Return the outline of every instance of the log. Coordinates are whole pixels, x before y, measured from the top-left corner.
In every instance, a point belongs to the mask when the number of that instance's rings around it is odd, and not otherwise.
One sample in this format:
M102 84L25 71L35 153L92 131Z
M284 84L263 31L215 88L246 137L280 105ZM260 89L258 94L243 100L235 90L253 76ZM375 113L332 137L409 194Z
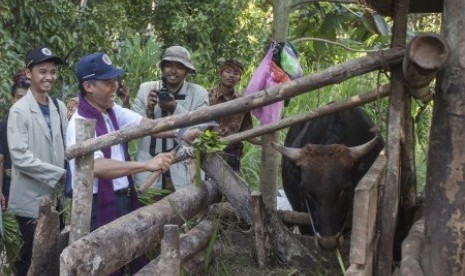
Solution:
M195 254L188 259L186 261L183 265L183 269L186 275L208 275L204 270L208 267L212 260L214 256L218 256L221 246L218 240L213 246L211 250L207 247L200 251Z
M202 169L211 177L220 190L227 198L230 203L247 223L251 225L253 224L253 206L252 199L249 188L243 179L236 173L230 167L217 153L212 153L205 156L204 157L201 164Z
M259 126L249 130L233 134L226 137L222 138L222 142L229 144L247 140L270 132L279 130L300 123L344 110L354 106L358 106L384 98L390 94L390 85L385 85L377 89L358 95L351 97L345 101L335 102L322 106L310 111L292 116L281 120L277 122L268 124L263 126Z
M255 248L258 266L261 270L265 267L267 263L267 259L265 247L265 240L262 217L263 211L263 204L261 194L254 192L252 195L254 206L254 217L255 221L254 222L255 244Z
M238 113L242 113L263 106L280 101L329 85L339 83L350 78L393 65L398 64L402 61L405 50L401 48L392 48L394 49L384 50L370 54L364 57L345 62L328 68L315 74L304 76L300 78L281 85L230 101L195 111L174 115L164 118L148 121L141 124L137 127L116 131L108 134L93 138L67 148L65 155L68 160L97 150L104 147L122 143L151 134L201 123Z
M38 275L59 275L59 252L57 251L60 234L60 225L59 216L53 205L53 202L50 198L44 197L41 202L34 238L31 264L27 275L33 276Z
M164 234L163 238L161 242L161 246L160 261L155 271L154 275L167 276L176 276L181 275L181 265L180 252L179 229L178 225L173 225L169 224L164 226Z
M93 153L89 153L75 159L75 170L73 175L75 187L73 193L70 224L69 243L72 243L90 232L91 224L91 218L93 194L93 182L94 160ZM76 143L79 143L95 136L95 132L96 120L92 119L76 119Z
M408 7L409 7L408 11L411 13L439 13L443 11L443 0L410 0ZM388 16L394 16L394 6L395 0L366 0L366 4L377 12L383 15Z
M373 275L373 262L375 253L376 233L377 206L378 202L378 184L384 180L386 168L386 157L383 150L369 170L360 181L355 189L351 237L350 242L350 266L346 273L347 276L364 275Z
M83 237L67 247L62 253L60 258L61 264L60 269L61 275L105 275L113 272L150 250L160 242L162 230L165 224L171 224L182 225L186 219L191 218L210 204L220 200L220 194L215 185L208 181L204 181L200 187L189 186L174 193L151 205L142 207L103 226Z
M410 94L425 103L431 100L433 96L432 90L429 85L436 75L437 71L443 67L450 55L450 51L448 46L444 39L440 35L432 34L421 34L423 35L418 35L408 44L403 63L403 70L404 78Z
M403 91L404 87L402 69L400 65L395 65L392 70L391 79L391 93L389 105L388 128L386 148L386 153L388 157L387 164L388 169L386 173L386 178L379 211L380 217L379 225L380 235L377 251L377 259L375 271L374 275L390 275L393 261L394 236L396 228L398 214L400 183L400 161L401 163L400 154L401 132L403 131L404 113L405 104L403 100ZM396 3L391 47L395 47L404 46L406 40L407 20L409 0L395 0Z
M298 225L311 225L310 220L309 214L305 212L287 211L278 210L278 216L285 224Z
M213 233L214 227L214 223L211 219L206 219L199 223L192 229L182 236L180 240L180 254L181 264L185 263L187 259L194 255L201 250L206 247L210 240ZM134 276L146 276L153 275L161 259L157 258L149 263L143 268L137 272Z
M417 220L415 221L410 230L409 233L405 239L402 244L402 258L400 266L400 276L408 276L413 275L418 276L425 275L421 265L421 256L423 249L425 241L425 218L423 214L420 214Z

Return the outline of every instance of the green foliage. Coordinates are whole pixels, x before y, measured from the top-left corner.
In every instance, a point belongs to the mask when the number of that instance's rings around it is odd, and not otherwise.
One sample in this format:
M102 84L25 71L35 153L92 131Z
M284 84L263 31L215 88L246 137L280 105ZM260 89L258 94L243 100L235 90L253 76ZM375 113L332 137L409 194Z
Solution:
M269 35L270 21L270 10L262 10L255 5L255 1L235 0L199 1L163 0L157 2L153 23L155 30L163 41L165 46L182 45L192 51L195 64L199 72L203 74L214 69L218 59L222 57L229 58L233 57L245 61L251 60L263 45Z
M18 223L15 216L12 212L6 211L0 216L0 220L3 216L3 222L4 230L3 234L3 244L0 242L0 275L13 275L11 264L16 260L19 254L20 249L22 242L22 238ZM2 240L0 236L0 241Z

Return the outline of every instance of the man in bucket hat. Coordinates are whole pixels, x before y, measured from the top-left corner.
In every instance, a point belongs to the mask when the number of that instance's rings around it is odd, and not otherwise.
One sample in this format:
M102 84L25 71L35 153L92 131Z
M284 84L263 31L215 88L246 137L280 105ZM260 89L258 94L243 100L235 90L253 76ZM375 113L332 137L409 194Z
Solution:
M32 255L33 239L40 205L42 198L51 196L56 185L64 180L66 174L64 156L63 134L66 130L67 123L66 108L64 103L49 96L57 78L57 65L63 64L62 60L45 47L39 47L30 51L25 59L26 75L30 82L30 86L25 95L12 106L9 112L7 127L7 135L12 167L11 178L10 195L8 208L16 215L23 239L22 245L18 261L15 262L16 275L26 275L29 269Z
M188 50L180 46L172 46L166 49L159 64L162 74L162 80L145 82L141 84L138 92L133 104L133 110L144 116L155 119L200 109L208 106L208 94L206 90L199 85L186 81L188 74L193 74L196 70L191 61ZM172 150L177 144L185 142L189 143L193 141L200 132L199 128L192 128L187 131L183 130L175 130L171 131L173 136L177 137L177 139L166 138L164 139L158 139L154 137L147 137L141 138L136 157L138 161L142 161L147 160L159 153ZM155 184L155 187L169 189L180 189L192 183L195 171L192 160L187 160L173 164L168 172L162 175ZM135 181L136 185L142 185L149 175L146 173L140 173L135 175Z

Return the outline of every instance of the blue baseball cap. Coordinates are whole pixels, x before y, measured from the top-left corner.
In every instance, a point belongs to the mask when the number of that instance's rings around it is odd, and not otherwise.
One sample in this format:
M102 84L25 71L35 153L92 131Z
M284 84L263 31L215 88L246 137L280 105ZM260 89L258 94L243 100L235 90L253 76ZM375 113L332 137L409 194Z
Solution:
M96 53L87 55L83 57L77 62L76 69L76 75L78 79L79 83L90 80L107 80L116 78L122 75L125 71L121 68L117 68L113 66L111 60L106 53L98 52Z

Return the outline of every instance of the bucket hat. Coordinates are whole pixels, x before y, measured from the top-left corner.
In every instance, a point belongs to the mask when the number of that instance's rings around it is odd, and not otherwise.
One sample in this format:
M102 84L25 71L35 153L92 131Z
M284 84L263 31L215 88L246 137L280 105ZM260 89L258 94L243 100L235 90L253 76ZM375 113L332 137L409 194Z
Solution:
M193 73L195 73L196 70L191 61L191 59L189 51L185 48L181 46L171 46L165 50L159 65L161 69L164 62L167 61L172 61L181 63Z

